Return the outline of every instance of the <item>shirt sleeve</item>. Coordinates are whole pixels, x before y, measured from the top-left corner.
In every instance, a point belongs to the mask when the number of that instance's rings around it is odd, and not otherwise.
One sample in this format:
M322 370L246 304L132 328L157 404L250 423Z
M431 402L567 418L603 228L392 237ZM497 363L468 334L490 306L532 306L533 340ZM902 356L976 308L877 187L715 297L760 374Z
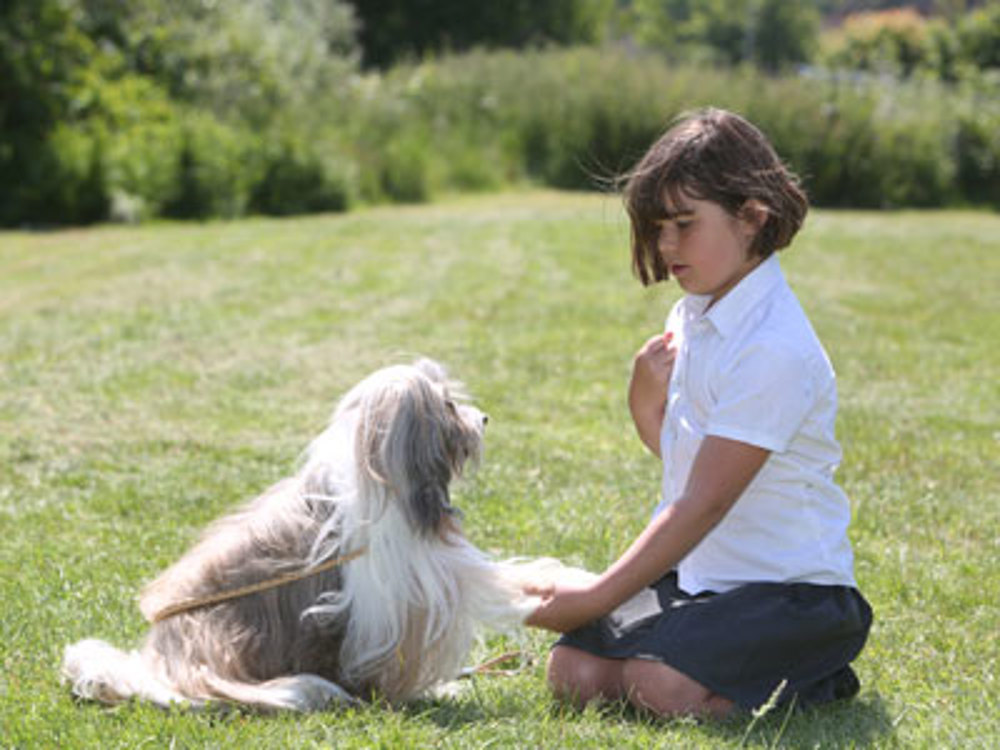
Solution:
M706 433L758 446L773 452L785 452L813 408L816 400L816 389L806 358L791 347L780 343L762 341L749 344L719 373L714 389L718 397L708 417Z

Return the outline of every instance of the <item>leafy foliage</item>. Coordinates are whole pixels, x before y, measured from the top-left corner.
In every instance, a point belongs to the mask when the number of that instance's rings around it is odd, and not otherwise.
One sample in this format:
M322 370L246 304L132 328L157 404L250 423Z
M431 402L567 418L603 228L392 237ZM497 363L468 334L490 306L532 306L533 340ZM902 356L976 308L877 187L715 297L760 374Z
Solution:
M579 44L599 41L612 13L615 0L507 0L503 2L468 2L464 0L353 0L361 25L360 37L366 65L384 68L398 61L412 61L428 54L465 51L473 47L521 47L546 43Z
M91 39L78 29L79 9L58 0L11 0L0 5L0 182L5 193L0 201L0 224L24 220L45 222L53 215L77 222L100 218L105 195L78 197L80 191L92 192L101 183L100 146L87 141L86 134L73 125L87 105L87 68L101 64L99 52Z
M250 194L248 208L250 212L273 215L287 215L344 210L347 206L349 195L345 177L326 167L323 157L311 150L309 146L286 135L284 139L276 143L264 143L262 171L260 178L254 185Z
M635 0L636 34L640 41L674 59L702 60L729 65L745 63L758 65L767 70L775 71L789 65L809 61L816 44L820 18L818 11L813 3L789 2L777 0Z
M9 0L0 11L0 224L86 223L109 217L137 219L156 214L183 217L231 216L245 212L256 180L274 183L275 175L257 155L277 132L284 141L305 138L338 107L337 91L356 70L355 22L349 6L336 0L254 0L210 3L199 0ZM312 195L279 202L285 213L295 205L327 208L345 203L343 188L332 198L329 166L312 151L299 151L297 166L317 176L322 188L308 181L297 183ZM258 186L254 207L261 211L278 204L260 198L269 188Z
M275 113L307 103L352 72L357 61L356 22L350 6L341 0L214 0L79 0L84 24L90 38L117 51L126 70L149 77L165 88L171 98L212 111L215 115L261 127L273 120Z
M422 201L442 191L491 189L527 180L560 187L593 188L629 165L677 113L705 103L737 109L763 125L804 176L815 202L830 205L868 206L996 204L1000 170L996 53L1000 45L1000 10L991 4L946 21L898 11L850 17L839 32L824 35L823 66L802 66L813 54L818 17L813 5L772 0L637 0L631 5L598 0L462 4L361 3L356 11L346 0L9 0L0 9L0 225L42 226L165 216L184 218L341 210L359 202ZM379 32L397 53L429 56L386 69L362 71L357 36ZM641 46L536 47L531 41L585 39L634 33ZM478 45L530 45L526 50L443 52Z
M825 65L844 70L871 72L900 77L908 77L919 74L955 81L975 77L985 70L1000 76L1000 4L988 3L957 18L954 22L942 17L928 19L910 7L850 14L841 26L824 34L820 58Z
M425 143L425 170L431 180L447 179L447 165L456 143L488 154L479 163L490 166L501 183L519 176L556 186L583 189L601 187L633 163L676 115L695 106L716 105L742 112L764 129L784 157L803 176L812 200L819 205L886 207L994 202L991 185L998 158L991 132L1000 125L1000 104L988 96L989 87L956 89L933 81L898 82L875 79L846 79L819 71L809 76L771 77L749 68L735 72L666 65L660 58L604 50L574 49L559 51L461 55L396 69L391 75L369 78L355 114L378 143L384 143L395 123L406 122L405 137ZM959 163L968 174L960 178Z

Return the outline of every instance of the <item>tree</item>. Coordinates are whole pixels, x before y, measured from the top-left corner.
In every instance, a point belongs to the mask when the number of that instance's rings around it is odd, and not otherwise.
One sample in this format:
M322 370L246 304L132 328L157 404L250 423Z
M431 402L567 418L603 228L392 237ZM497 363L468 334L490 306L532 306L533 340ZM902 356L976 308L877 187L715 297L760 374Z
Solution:
M957 29L961 53L968 62L980 69L1000 69L1000 4L993 2L969 13L958 21Z
M352 8L341 0L1 0L0 5L0 225L90 222L107 217L112 194L142 201L152 213L167 206L182 216L238 212L243 204L244 183L254 180L254 165L245 163L252 141L277 130L305 140L338 106L338 93L357 70L356 27Z
M640 43L663 52L673 59L695 59L732 65L749 62L772 72L787 65L809 61L815 49L819 30L819 13L812 3L789 2L785 0L635 0L636 35Z
M908 76L926 63L930 24L917 11L907 8L882 11L856 13L848 16L841 27L828 36L826 59L828 65L839 68Z
M87 32L97 43L118 49L131 72L151 77L167 89L172 98L211 110L222 117L250 120L255 127L261 127L277 112L313 99L354 71L359 57L356 38L357 24L351 6L341 0L96 0L77 0L84 10L82 22Z
M99 63L99 50L80 30L80 9L62 0L6 0L0 4L0 225L48 221L51 215L63 216L70 221L95 220L106 204L106 196L93 192L100 179L101 170L99 145L82 140L71 125L86 114L86 72ZM85 195L76 196L73 185L83 186Z
M598 41L614 7L614 0L507 0L503 2L469 2L465 0L353 0L360 24L360 37L364 62L367 66L386 67L401 59L421 57L427 53L465 50L475 46L520 48L533 43L586 43Z

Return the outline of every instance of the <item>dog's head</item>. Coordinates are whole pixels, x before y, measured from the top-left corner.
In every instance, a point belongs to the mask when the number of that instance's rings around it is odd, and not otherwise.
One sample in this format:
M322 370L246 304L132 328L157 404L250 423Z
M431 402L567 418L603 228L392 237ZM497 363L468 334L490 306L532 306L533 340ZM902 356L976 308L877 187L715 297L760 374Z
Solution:
M450 501L449 486L452 479L461 473L467 462L480 456L486 416L467 402L459 383L449 380L445 371L438 363L424 359L410 365L387 367L369 376L344 397L335 416L334 423L346 417L354 429L353 447L359 493L370 497L385 496L388 502L401 502L411 525L421 534L441 533L448 519L456 513ZM372 508L373 515L380 515L384 508Z

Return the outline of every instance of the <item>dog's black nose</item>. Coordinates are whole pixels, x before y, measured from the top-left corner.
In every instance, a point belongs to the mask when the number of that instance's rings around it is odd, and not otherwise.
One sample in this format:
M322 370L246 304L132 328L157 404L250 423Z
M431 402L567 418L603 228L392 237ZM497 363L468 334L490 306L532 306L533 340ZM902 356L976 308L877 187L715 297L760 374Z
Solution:
M482 416L482 425L485 427L489 422L489 415L484 413Z

